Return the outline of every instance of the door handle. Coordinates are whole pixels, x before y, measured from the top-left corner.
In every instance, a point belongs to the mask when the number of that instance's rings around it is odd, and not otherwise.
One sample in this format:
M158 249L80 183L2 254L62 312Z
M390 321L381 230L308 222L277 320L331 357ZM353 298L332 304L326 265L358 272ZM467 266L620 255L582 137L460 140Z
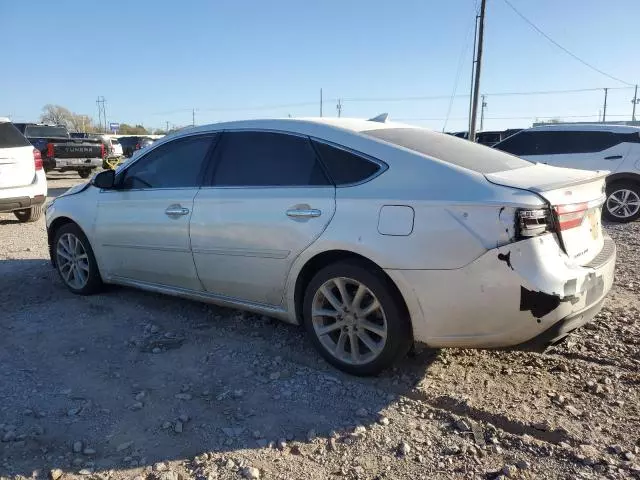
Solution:
M290 209L286 211L286 215L292 218L310 218L319 217L322 212L318 209Z
M187 208L182 207L179 205L171 205L165 210L165 214L170 217L177 216L183 216L189 214L189 209Z
M604 157L604 160L612 160L621 159L622 157L622 155L614 155L610 156Z

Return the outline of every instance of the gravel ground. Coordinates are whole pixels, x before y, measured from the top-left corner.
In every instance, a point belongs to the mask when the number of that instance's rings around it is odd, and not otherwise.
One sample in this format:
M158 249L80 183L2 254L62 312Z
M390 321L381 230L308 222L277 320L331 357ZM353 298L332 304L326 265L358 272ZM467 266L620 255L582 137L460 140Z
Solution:
M99 296L76 297L65 289L48 261L44 221L22 225L10 215L0 215L0 477L148 479L155 480L264 478L275 479L594 478L640 478L639 346L640 272L640 223L606 226L620 249L615 287L598 318L549 354L463 350L423 351L378 378L364 379L344 375L321 360L305 339L299 328L237 311L121 288L112 288ZM73 174L52 174L49 194L56 195L80 180Z

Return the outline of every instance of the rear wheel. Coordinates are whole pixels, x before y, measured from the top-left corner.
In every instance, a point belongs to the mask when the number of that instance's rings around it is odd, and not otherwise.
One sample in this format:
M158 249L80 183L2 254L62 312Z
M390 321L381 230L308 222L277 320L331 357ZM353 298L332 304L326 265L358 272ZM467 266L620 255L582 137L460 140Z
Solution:
M354 375L374 375L387 368L408 352L412 342L411 325L402 301L398 298L389 280L362 263L345 261L329 265L317 273L308 285L303 303L304 323L313 345L327 361L338 368Z
M81 178L88 178L91 174L93 170L94 169L80 169L82 170L78 170L78 173Z
M604 217L608 220L614 222L627 223L640 218L640 184L632 182L617 182L607 186L606 192L607 196L604 208Z
M56 232L54 238L54 252L57 271L65 284L73 293L87 295L97 292L103 286L93 251L87 238L82 231L76 224L68 223L59 228Z
M36 205L27 209L20 210L14 211L14 214L18 220L22 223L28 223L37 221L41 218L44 210L44 205L40 204L41 205Z

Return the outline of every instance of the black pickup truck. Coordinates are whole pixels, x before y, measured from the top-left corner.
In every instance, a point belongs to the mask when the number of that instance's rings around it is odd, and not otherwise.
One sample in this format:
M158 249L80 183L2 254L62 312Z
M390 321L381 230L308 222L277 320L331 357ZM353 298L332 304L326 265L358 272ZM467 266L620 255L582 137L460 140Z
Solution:
M94 169L101 166L105 152L104 145L100 139L82 138L72 138L65 127L31 123L13 123L21 131L34 147L40 150L45 171L57 170L62 171L77 171L81 178L88 178Z

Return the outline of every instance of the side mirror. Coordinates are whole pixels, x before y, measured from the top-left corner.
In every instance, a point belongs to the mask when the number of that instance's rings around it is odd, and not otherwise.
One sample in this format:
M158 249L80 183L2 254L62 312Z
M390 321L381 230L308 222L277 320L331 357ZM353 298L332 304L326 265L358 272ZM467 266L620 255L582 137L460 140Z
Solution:
M91 183L94 186L101 189L113 189L115 185L115 170L106 170L101 172L94 176Z

